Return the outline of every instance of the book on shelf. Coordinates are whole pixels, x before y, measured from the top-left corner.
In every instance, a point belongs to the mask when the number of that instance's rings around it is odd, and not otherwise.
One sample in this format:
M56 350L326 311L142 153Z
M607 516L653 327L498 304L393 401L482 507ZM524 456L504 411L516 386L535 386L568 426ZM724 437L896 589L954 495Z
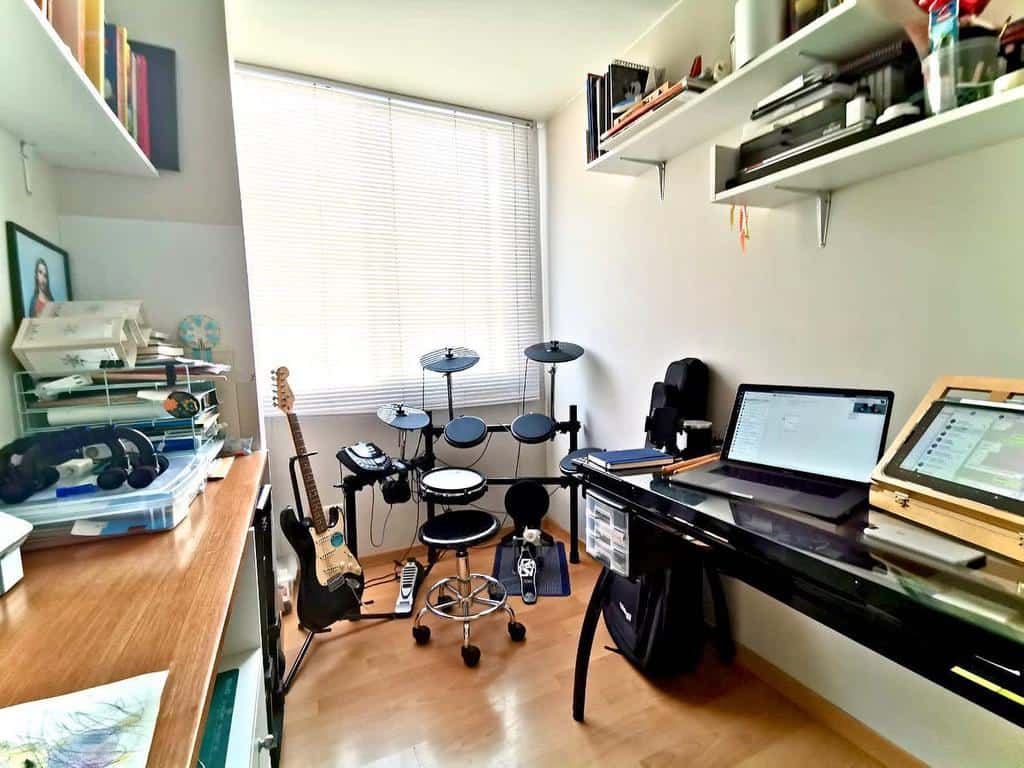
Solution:
M608 67L605 82L607 88L605 130L610 128L614 118L622 114L643 97L646 90L649 68L645 66L615 59Z
M598 145L598 133L597 118L599 103L598 84L601 79L599 75L589 73L586 80L587 128L586 132L587 148L587 163L593 162L599 156Z
M146 57L140 53L134 54L137 77L136 112L136 140L140 148L147 157L151 156L149 103L148 94L148 63Z
M592 454L588 457L588 461L608 471L621 471L654 468L673 463L673 457L662 451L651 448L642 448L599 452Z
M110 23L104 23L104 81L102 94L113 115L118 115L118 82L117 49L117 26Z
M87 76L101 96L104 92L104 0L85 0L84 53L85 57L84 68Z
M75 59L84 70L86 62L86 12L84 0L50 0L52 7L52 24L54 29L63 42L67 45Z
M628 138L628 136L650 121L655 119L658 112L667 102L674 102L678 104L692 101L700 96L699 92L682 89L677 83L656 99L650 102L630 115L610 131L601 137L600 149L604 152L611 151Z
M158 343L154 344L152 343L144 347L139 348L138 353L138 357L145 357L161 355L166 356L178 357L184 355L184 349L180 346Z
M148 137L140 132L139 143L154 166L159 169L179 171L181 167L179 151L176 61L176 54L174 50L131 39L130 44L133 53L142 55L145 59L145 98L140 93L139 100L145 102Z
M117 102L118 108L117 115L123 125L127 128L129 124L129 117L128 113L129 67L127 35L127 31L125 27L118 25L117 28L115 45L117 46L116 54L117 74Z

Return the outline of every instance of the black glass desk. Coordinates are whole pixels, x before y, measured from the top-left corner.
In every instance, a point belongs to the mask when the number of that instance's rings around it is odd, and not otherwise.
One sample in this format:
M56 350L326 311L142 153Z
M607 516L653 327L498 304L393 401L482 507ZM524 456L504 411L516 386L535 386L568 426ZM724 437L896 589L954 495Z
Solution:
M869 520L887 519L883 511L863 509L838 525L799 513L695 492L653 474L614 475L582 462L584 495L602 498L622 511L639 533L645 551L630 551L631 568L642 568L661 543L678 553L678 542L698 542L709 547L719 570L782 602L901 665L1016 724L1024 726L1024 566L990 553L984 566L976 569L946 564L911 551L879 546L862 534ZM583 720L590 649L612 573L606 566L597 580L583 621L576 661L573 706L574 719Z

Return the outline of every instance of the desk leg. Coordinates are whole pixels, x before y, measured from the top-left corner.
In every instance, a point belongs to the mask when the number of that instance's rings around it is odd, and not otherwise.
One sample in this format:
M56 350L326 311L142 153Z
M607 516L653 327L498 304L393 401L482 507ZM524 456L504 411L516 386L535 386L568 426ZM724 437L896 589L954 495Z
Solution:
M735 656L735 644L731 629L731 621L728 606L720 576L713 564L705 563L705 571L713 604L715 619L715 641L720 659L726 663L731 663Z
M587 678L591 652L596 629L601 616L603 603L611 583L612 573L607 568L603 568L596 582L585 613L581 627L574 673L574 682L572 711L573 719L578 722L583 722L585 705Z

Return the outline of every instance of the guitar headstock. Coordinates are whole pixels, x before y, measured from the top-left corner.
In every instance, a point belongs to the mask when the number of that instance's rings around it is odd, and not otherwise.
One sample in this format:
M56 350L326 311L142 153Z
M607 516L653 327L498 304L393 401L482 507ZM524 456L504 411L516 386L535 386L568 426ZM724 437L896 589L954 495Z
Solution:
M273 381L274 397L273 401L275 406L284 413L292 413L294 405L294 395L288 383L289 368L282 366L272 372Z

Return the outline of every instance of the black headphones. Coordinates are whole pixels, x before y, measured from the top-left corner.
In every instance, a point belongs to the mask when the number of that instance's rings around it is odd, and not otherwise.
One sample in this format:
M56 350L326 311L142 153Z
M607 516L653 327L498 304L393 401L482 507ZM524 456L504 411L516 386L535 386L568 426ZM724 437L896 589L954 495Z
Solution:
M381 484L381 492L384 500L388 505L407 503L411 498L411 489L407 472L400 472L396 477L385 479Z
M97 476L97 486L104 490L112 490L120 487L126 482L133 488L138 489L145 488L167 469L169 462L165 456L156 452L152 443L146 435L137 429L125 427L110 427L89 436L91 442L105 444L112 453L108 464ZM131 446L134 450L126 451L125 444Z
M59 478L58 470L42 456L43 446L37 437L23 437L14 441L0 449L0 500L8 504L18 504L28 499L31 495L56 483Z

